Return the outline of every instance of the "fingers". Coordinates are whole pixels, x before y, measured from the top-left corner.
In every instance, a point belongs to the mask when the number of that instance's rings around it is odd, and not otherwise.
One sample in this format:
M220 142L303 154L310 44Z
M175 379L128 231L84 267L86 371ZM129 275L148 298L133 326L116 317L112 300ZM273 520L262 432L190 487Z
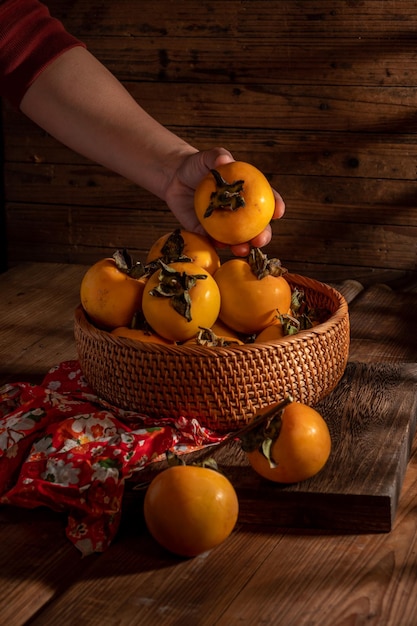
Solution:
M182 184L193 190L197 187L203 177L212 169L214 169L220 165L233 161L233 157L229 151L221 147L217 147L209 150L197 152L187 156L178 170L177 175L178 181Z
M249 254L251 247L262 248L270 243L272 236L272 230L270 224L262 232L249 242L236 245L230 247L231 252L236 256L246 256ZM272 218L273 220L281 218L284 214L285 210L285 203L279 193L273 190L276 202L274 213Z
M283 199L279 193L274 189L272 189L275 197L275 208L274 213L272 219L278 219L282 217L284 215L285 211L285 203Z
M213 152L214 160L213 165L208 169L212 169L220 166L226 164L235 160L230 152L223 148L214 148L212 152Z
M271 227L268 225L266 229L251 241L229 246L223 243L215 241L213 242L215 247L223 249L229 247L231 252L234 256L243 257L248 256L252 247L258 247L260 248L266 245L271 241L272 233Z
M261 248L267 245L271 241L272 235L272 230L269 224L266 229L261 233L249 242L231 246L230 247L231 252L236 256L241 256L241 257L249 255L250 251L252 247Z
M209 150L202 152L203 160L204 164L208 170L218 167L220 165L228 163L234 161L232 154L224 148L220 147L216 147Z
M252 239L250 243L252 247L256 247L260 248L270 243L272 236L272 230L270 225L268 225L262 232L253 239Z
M237 257L246 257L248 256L250 252L251 246L249 243L242 243L244 244L239 244L231 246L230 245L230 249L233 255Z

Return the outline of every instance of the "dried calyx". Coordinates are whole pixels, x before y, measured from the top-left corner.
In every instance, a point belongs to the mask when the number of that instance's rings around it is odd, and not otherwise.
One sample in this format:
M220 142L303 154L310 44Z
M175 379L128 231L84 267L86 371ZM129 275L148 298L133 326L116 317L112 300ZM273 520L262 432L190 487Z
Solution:
M317 307L313 308L308 303L303 290L295 287L292 293L290 312L287 314L278 315L280 321L283 327L284 335L294 335L300 331L309 329L323 322L329 318L330 314L329 310Z
M197 335L195 340L197 345L209 347L226 347L235 344L240 343L236 340L229 338L218 336L213 330L208 328L201 327Z
M252 248L247 258L249 264L254 275L260 280L267 276L271 276L278 277L283 275L287 272L286 268L282 267L280 259L274 258L269 259L267 255L262 252L260 248Z
M145 275L147 271L144 265L139 261L134 261L132 257L125 248L116 250L112 256L115 262L118 269L122 272L128 275L133 278L139 278Z
M206 456L200 460L196 460L193 462L188 463L184 458L179 456L170 450L165 451L165 455L168 467L171 467L181 465L189 465L198 466L214 470L220 472L218 465L215 459L211 457Z
M164 244L161 249L161 256L157 259L147 264L147 270L151 272L159 268L159 260L160 260L167 265L174 262L192 262L193 259L183 254L185 243L184 239L181 233L181 229L179 227L171 233Z
M230 183L224 180L218 171L214 169L210 169L216 183L216 189L211 194L210 199L210 203L205 212L204 217L208 217L212 214L214 210L227 211L235 211L245 206L245 201L243 193L244 180L237 180Z
M276 411L272 410L268 419L259 424L259 426L246 433L240 437L242 449L246 452L252 452L259 449L268 460L271 466L275 465L274 459L272 457L272 446L273 444L279 436L282 425L282 414L285 407L277 405Z
M157 286L148 293L153 296L170 298L173 308L188 321L192 320L191 311L191 298L189 292L196 284L198 280L205 280L208 276L204 274L189 274L185 272L181 272L159 260L159 264L161 268L159 272L159 282Z

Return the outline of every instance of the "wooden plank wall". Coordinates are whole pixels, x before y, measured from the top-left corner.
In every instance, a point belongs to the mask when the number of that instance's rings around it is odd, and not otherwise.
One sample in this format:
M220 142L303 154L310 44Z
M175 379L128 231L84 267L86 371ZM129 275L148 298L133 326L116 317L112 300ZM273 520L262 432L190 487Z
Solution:
M166 0L120 0L113 2L86 0L50 0L48 7L126 86L137 100L159 121L200 148L224 144L238 159L250 161L261 169L286 200L287 215L274 225L274 237L267 254L279 256L288 269L325 280L351 278L369 282L415 273L417 265L417 62L417 5L414 0ZM141 257L153 239L177 225L161 201L118 176L70 152L7 105L3 112L5 151L5 184L9 263L25 260L90 263L123 245Z

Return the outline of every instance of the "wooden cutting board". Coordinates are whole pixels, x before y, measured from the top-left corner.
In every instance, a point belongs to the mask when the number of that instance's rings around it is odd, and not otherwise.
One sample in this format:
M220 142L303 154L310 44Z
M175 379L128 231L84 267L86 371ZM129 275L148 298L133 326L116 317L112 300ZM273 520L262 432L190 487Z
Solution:
M332 438L332 453L324 469L310 480L292 486L281 486L258 477L249 466L237 443L219 450L217 456L213 454L221 468L235 486L240 502L240 521L273 525L278 527L311 528L359 532L389 532L392 527L417 421L417 364L379 364L349 363L341 381L335 390L316 407L327 421Z
M316 407L327 421L332 439L332 452L324 469L312 479L294 485L284 486L264 480L253 471L237 443L229 444L211 455L235 487L240 503L239 522L272 526L279 528L304 528L351 532L389 532L392 527L417 421L417 364L410 363L396 364L389 363L381 364L354 363L350 362L341 381L333 392ZM198 462L198 453L193 453L192 460ZM153 472L146 472L147 480Z

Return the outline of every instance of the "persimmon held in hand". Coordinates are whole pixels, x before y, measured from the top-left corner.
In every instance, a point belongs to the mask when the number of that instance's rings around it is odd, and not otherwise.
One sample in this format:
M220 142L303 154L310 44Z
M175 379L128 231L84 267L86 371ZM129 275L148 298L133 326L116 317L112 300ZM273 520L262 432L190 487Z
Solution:
M214 240L229 245L234 245L250 241L262 232L272 219L275 208L275 199L273 191L268 181L262 172L252 165L241 161L234 161L219 166L216 170L212 170L204 177L195 190L194 201L195 212L204 229Z

